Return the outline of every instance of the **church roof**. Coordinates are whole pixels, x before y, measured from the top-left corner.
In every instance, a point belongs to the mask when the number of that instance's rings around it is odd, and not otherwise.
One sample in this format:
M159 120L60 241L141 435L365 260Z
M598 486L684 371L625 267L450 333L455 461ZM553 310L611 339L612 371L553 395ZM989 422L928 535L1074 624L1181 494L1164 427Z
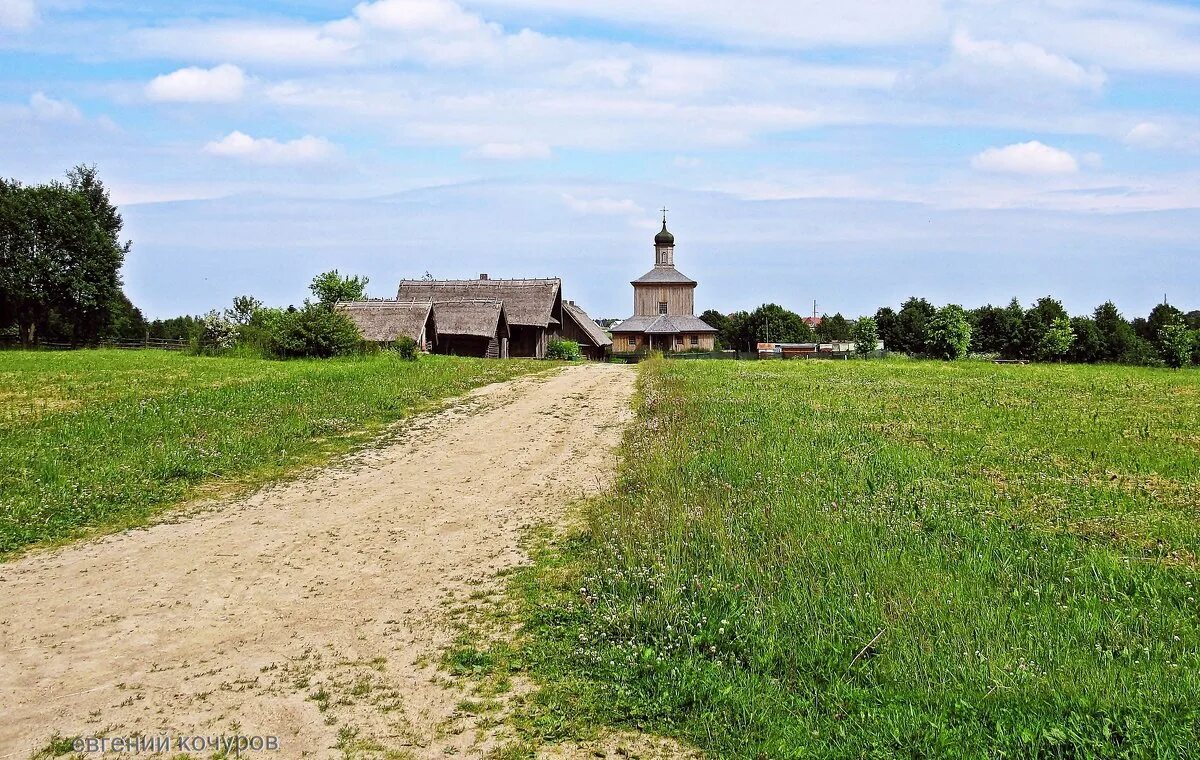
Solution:
M690 333L700 332L713 333L718 331L697 317L690 315L636 315L625 320L610 329L611 333L638 333L661 334Z
M696 285L697 283L683 274L673 267L664 267L656 266L655 268L630 283L635 285L643 283L658 284L687 284Z
M664 215L662 230L655 236L655 246L674 246L674 235L668 231L666 225L666 220Z
M403 337L419 340L429 317L432 305L427 302L410 302L380 301L341 301L334 306L336 310L346 314L357 327L365 340L371 342L391 343Z
M556 278L540 279L421 280L401 280L396 301L423 301L486 300L503 302L508 323L515 325L545 327L559 323L553 315L561 286L560 280Z

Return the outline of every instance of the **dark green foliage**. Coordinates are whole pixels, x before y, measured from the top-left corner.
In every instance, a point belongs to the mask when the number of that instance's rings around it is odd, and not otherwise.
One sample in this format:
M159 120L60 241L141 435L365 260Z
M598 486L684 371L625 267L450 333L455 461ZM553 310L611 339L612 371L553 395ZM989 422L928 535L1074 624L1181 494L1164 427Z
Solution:
M345 314L323 305L306 302L303 308L274 312L266 321L266 347L269 354L278 358L325 358L362 352L363 346L362 338L355 324Z
M1103 337L1094 320L1088 317L1072 317L1071 326L1075 339L1067 357L1070 361L1084 363L1093 363L1103 360L1105 352L1105 345Z
M148 324L139 309L134 306L124 293L120 293L110 304L111 313L105 333L103 337L127 341L141 341L147 336Z
M927 348L926 330L929 323L937 310L927 299L914 297L907 300L902 306L896 317L895 330L895 344L888 349L911 354L919 354L925 352Z
M1103 345L1103 351L1100 357L1101 361L1118 362L1125 360L1133 347L1137 338L1131 325L1124 318L1114 304L1110 300L1095 309L1093 320L1100 335Z
M701 314L699 318L707 324L718 331L716 338L716 347L718 350L723 349L737 349L736 345L726 342L729 337L729 318L720 312L713 309L708 309Z
M66 183L55 181L45 185L24 186L14 181L0 180L0 326L17 325L23 342L28 345L43 338L76 343L91 343L109 334L114 314L122 314L120 270L130 245L119 240L122 222L94 168L81 165L68 172Z
M1048 296L1040 299L1025 313L1021 326L1020 344L1021 348L1020 356L1026 358L1041 358L1047 332L1057 325L1061 327L1063 319L1069 323L1069 316L1060 302Z
M1177 308L1168 304L1158 304L1152 310L1148 318L1138 323L1140 327L1139 336L1158 346L1161 330L1165 327L1184 322L1184 313Z
M315 276L310 285L310 290L321 305L331 306L339 301L357 301L366 299L365 289L370 280L366 277L342 277L336 269Z
M901 352L904 342L899 333L899 325L897 316L894 310L889 307L882 307L876 311L874 318L878 328L880 339L884 341L886 350Z
M546 355L548 359L572 361L582 359L582 354L578 342L567 340L553 340L548 343Z
M989 305L974 310L969 313L972 324L972 351L977 353L994 354L1014 359L1019 353L1021 326L1024 315L1024 310L1015 298L1006 308Z
M248 295L234 297L231 308L225 310L225 318L240 326L249 325L256 315L265 305L258 299Z
M925 331L926 339L925 352L934 357L947 360L956 360L965 357L971 346L971 325L966 313L961 306L951 304L938 309L928 321Z
M820 341L824 342L850 340L852 336L853 325L840 313L836 313L831 317L827 315L823 315L820 323L814 330L815 337Z
M176 340L190 340L197 330L197 318L189 315L165 319L155 319L148 324L149 337Z

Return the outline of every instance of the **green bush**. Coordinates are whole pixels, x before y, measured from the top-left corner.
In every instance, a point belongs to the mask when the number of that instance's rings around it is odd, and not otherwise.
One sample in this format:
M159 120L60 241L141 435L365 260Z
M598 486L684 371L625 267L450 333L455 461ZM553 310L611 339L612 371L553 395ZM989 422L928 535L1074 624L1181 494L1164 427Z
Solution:
M409 336L401 336L393 345L393 349L401 358L409 360L417 360L419 353L419 347L417 342Z
M578 342L567 340L554 340L549 343L547 354L547 358L551 359L566 360L572 361L582 359L582 354Z
M344 314L327 307L306 302L302 309L277 312L268 322L266 347L269 354L279 358L302 358L307 357L324 358L363 352L362 336L352 321Z

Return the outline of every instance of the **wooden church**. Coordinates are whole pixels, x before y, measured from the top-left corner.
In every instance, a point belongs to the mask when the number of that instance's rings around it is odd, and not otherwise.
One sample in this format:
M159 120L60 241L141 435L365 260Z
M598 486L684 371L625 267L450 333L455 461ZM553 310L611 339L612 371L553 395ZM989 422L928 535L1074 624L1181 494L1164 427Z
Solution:
M634 290L634 314L611 329L614 353L636 353L640 351L658 350L666 352L694 351L713 351L717 330L694 315L694 291L698 284L675 268L674 258L675 238L667 229L666 215L664 210L662 230L654 237L655 263L653 269L631 282Z

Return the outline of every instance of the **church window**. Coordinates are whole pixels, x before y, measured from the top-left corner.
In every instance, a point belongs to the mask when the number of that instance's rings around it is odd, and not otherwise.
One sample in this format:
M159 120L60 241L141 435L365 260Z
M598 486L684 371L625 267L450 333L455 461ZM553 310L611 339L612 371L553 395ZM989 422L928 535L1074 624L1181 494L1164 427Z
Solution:
M699 346L699 335L690 335L690 342L692 346Z
M666 315L668 312L668 306L667 302L659 302L659 309L658 313L661 315Z

